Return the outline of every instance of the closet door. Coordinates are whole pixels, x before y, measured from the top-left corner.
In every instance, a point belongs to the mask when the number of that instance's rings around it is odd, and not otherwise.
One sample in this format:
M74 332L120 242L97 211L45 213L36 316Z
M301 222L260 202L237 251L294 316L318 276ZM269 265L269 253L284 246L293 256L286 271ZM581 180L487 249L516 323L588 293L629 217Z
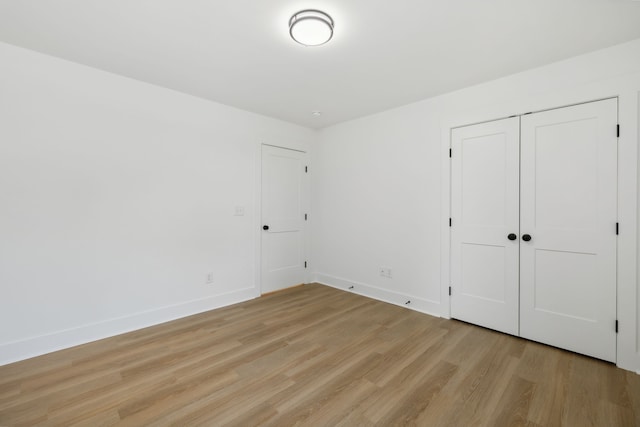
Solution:
M514 335L518 335L518 261L519 147L519 118L510 118L492 122L454 129L452 133L452 186L451 271L452 286L451 307L452 317Z
M522 337L556 346L609 361L616 360L616 337L614 328L616 316L616 257L617 151L616 125L617 121L617 100L612 99L522 116L521 129L521 184L520 333Z

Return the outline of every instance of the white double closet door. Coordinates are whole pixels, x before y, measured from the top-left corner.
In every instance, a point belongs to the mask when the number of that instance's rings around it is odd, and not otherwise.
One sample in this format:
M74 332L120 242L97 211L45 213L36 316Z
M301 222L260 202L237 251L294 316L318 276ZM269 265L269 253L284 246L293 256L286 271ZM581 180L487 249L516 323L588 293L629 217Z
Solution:
M451 223L451 314L454 318L609 361L616 360L616 256L617 212L617 99L610 99L458 128L452 130Z

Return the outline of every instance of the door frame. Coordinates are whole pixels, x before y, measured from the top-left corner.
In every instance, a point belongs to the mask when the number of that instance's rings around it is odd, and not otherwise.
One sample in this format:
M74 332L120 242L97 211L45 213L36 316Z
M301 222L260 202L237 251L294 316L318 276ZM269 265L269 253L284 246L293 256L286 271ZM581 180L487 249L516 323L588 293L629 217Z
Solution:
M305 180L307 209L309 212L309 217L305 224L304 232L304 251L309 264L304 276L304 284L311 283L311 264L309 261L311 250L311 227L312 223L311 204L311 175L312 171L311 162L311 147L306 144L282 144L266 142L260 142L255 145L254 159L255 165L255 172L254 179L255 185L253 218L252 223L254 226L254 281L255 285L254 294L256 298L262 296L262 239L263 237L262 228L262 156L263 146L267 146L306 153L305 154L309 168Z
M618 141L618 219L621 231L617 241L617 317L621 325L617 338L616 350L617 356L616 365L625 369L640 372L640 342L636 320L638 308L637 270L638 212L638 133L637 124L640 120L640 88L631 76L626 79L614 78L567 90L528 97L524 96L505 104L481 105L475 109L448 113L442 120L441 137L441 260L441 317L451 319L449 288L451 275L451 248L449 219L451 215L451 160L449 156L451 145L451 133L453 128L492 121L517 115L559 108L612 98L618 98L618 122L622 128Z

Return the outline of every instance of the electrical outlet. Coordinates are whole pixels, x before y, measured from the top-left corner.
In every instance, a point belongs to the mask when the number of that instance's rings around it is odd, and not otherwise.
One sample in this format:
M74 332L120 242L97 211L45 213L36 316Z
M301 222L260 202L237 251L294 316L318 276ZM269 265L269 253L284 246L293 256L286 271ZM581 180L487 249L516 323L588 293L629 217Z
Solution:
M206 283L209 284L214 283L213 272L209 272L206 276Z
M382 266L384 267L380 267L380 276L388 278L392 278L392 270L390 267L386 267Z

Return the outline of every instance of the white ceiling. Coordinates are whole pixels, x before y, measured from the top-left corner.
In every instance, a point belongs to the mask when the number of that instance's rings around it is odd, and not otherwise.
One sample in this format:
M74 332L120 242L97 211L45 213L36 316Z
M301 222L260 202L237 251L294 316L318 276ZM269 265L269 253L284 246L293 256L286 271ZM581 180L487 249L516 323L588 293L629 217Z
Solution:
M317 128L380 111L640 37L640 2L629 0L216 0L0 0L0 41L20 46L229 105L311 127ZM335 34L332 42L320 47L302 47L288 37L288 20L293 13L306 8L320 8L335 19ZM324 112L319 118L311 114L315 109Z

